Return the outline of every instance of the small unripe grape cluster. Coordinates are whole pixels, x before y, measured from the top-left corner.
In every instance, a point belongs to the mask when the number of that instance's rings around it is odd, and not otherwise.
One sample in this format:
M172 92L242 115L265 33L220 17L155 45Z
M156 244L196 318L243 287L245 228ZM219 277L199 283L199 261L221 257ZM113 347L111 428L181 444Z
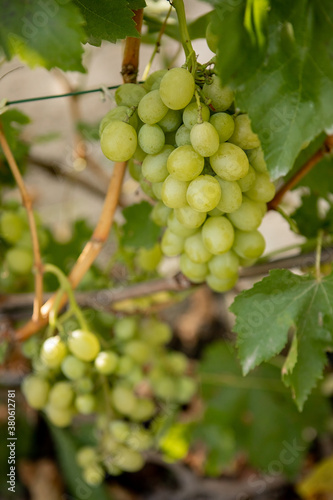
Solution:
M15 277L19 277L27 275L32 272L33 262L32 242L26 210L22 207L18 207L13 203L6 207L0 208L0 241L2 250L1 259L3 259L2 268L2 272L9 273ZM47 240L47 234L43 228L37 214L34 213L38 232L38 237L41 248L45 247Z
M234 95L230 88L222 86L217 75L208 76L203 86L197 85L191 73L183 68L175 68L168 71L162 70L153 73L143 85L125 84L119 87L115 96L118 106L106 115L101 124L101 148L105 155L113 161L129 161L129 172L140 184L145 192L157 201L151 214L155 223L166 228L161 241L163 255L171 257L180 255L180 269L192 282L199 283L206 281L213 290L223 292L233 287L237 280L240 266L250 265L264 252L265 242L258 228L266 211L266 204L274 197L275 188L269 177L258 137L252 130L248 114L232 114Z
M154 318L144 318L129 316L115 321L113 328L113 336L106 349L102 349L100 339L94 332L77 329L65 336L56 335L48 338L41 345L34 337L23 343L23 351L26 356L32 358L33 373L25 377L22 384L22 391L31 407L43 411L53 425L60 427L69 426L76 415L94 415L96 419L96 445L92 447L85 447L78 452L77 461L83 469L82 474L86 482L92 485L100 484L106 472L114 476L124 471L131 472L140 469L144 462L141 452L153 446L154 440L153 424L166 404L171 405L173 411L190 401L196 390L195 380L188 375L189 363L187 357L181 353L167 350L165 345L170 341L172 333L169 325Z

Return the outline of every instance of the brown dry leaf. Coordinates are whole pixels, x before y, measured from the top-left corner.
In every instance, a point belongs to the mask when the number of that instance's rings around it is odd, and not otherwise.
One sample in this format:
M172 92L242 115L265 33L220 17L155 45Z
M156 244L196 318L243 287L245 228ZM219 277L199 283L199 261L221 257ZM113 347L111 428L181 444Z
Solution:
M19 474L23 484L26 486L30 494L31 500L63 500L64 486L59 472L54 462L48 459L42 459L34 462L25 460L20 462L19 469Z

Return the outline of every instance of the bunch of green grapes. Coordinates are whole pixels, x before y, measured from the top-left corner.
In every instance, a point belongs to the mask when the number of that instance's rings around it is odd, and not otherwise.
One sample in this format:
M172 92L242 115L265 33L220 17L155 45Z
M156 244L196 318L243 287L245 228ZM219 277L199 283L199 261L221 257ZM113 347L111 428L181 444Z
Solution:
M78 329L66 335L57 335L47 338L41 345L33 338L23 344L24 355L32 358L33 373L24 378L22 385L22 390L30 406L44 412L52 424L59 427L69 426L76 415L94 415L96 420L95 446L84 447L78 451L77 462L83 469L83 477L88 484L96 485L102 482L106 471L113 476L125 471L130 472L140 469L144 462L142 452L154 444L154 424L162 406L166 404L172 405L173 411L178 407L189 402L196 391L196 382L187 374L189 368L188 359L182 353L166 350L166 344L171 340L171 329L167 324L155 319L130 316L115 321L113 328L113 338L107 342L107 348L102 348L100 339L95 333Z
M233 287L237 280L240 266L250 265L264 252L265 242L258 228L266 211L266 204L274 197L275 188L269 177L258 137L253 131L247 114L233 114L234 95L230 88L222 86L217 75L207 75L205 83L197 85L194 76L184 68L175 68L168 71L162 70L153 73L143 85L125 84L119 87L115 96L118 107L109 112L101 123L101 147L104 154L112 161L129 161L129 171L134 178L139 181L144 191L157 201L151 215L156 224L167 227L160 242L164 256L180 256L180 269L192 282L199 283L206 281L213 290L223 292Z
M4 282L6 277L11 277L12 281L18 278L28 275L32 271L33 263L33 259L32 242L26 210L14 203L10 203L0 209L0 242L2 263L1 272ZM41 226L41 222L37 214L34 214L37 226L39 241L42 248L47 242L47 235L45 231Z

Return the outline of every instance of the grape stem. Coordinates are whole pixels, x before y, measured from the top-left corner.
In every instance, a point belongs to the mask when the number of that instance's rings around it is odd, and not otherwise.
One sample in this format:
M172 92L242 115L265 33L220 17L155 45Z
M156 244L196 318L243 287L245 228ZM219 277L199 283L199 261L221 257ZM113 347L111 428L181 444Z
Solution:
M63 272L57 267L51 264L46 264L44 267L44 272L54 274L59 281L60 285L60 290L58 290L57 295L52 308L50 312L49 320L51 327L55 325L59 306L60 306L63 293L67 292L68 299L70 304L70 308L72 312L76 317L82 329L88 331L89 329L88 323L87 323L81 310L76 302L71 284L69 280Z
M121 191L122 184L126 169L126 162L115 163L100 217L96 227L90 240L85 246L74 266L68 278L72 288L76 288L101 251L111 229ZM140 38L128 37L126 40L122 69L123 79L125 83L135 81L136 77L139 59L139 54ZM33 335L48 323L49 315L54 303L56 295L55 294L41 307L41 313L37 321L30 321L17 330L15 336L16 340L21 341ZM143 16L143 8L135 12L134 19L139 33L141 29ZM64 294L61 299L59 308L63 307L66 303L68 295Z
M323 145L302 167L280 188L276 193L272 201L267 204L269 210L276 210L278 206L281 202L284 195L299 183L302 178L306 175L325 157L332 154L333 148L333 135L328 135Z
M190 38L186 21L186 16L184 4L183 0L173 0L171 4L176 10L180 31L181 39L186 58L186 63L189 70L194 76L196 71L196 58L195 54Z
M0 145L14 177L20 192L23 204L26 210L27 214L31 237L34 260L35 284L35 291L34 304L31 323L37 324L41 316L41 308L43 301L43 268L38 238L37 227L33 211L31 198L27 190L15 159L4 133L3 127L0 120Z
M318 233L316 250L315 269L315 276L318 283L321 279L321 268L320 270L321 262L321 256L323 240L323 234L324 236L323 230L319 230Z
M143 74L142 79L144 81L146 80L151 69L152 64L154 59L156 55L159 51L161 43L161 40L166 28L168 20L172 10L172 6L171 5L164 20L162 25L157 39L155 45L153 52Z

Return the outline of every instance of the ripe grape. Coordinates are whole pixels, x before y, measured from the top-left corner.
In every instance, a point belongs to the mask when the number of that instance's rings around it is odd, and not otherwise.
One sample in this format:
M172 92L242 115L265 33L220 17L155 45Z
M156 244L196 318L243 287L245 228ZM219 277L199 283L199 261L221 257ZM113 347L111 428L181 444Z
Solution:
M60 381L53 385L49 393L49 397L48 401L53 408L63 409L68 408L71 404L73 400L74 396L74 392L70 382L64 381Z
M228 114L223 112L219 112L212 115L209 120L216 130L219 136L220 143L227 141L232 135L235 127L234 120L232 116Z
M117 339L125 341L133 337L135 334L137 330L137 322L135 317L132 317L128 316L130 317L125 317L120 319L115 323L114 328L114 335L115 335Z
M262 235L258 230L251 231L247 231L235 230L235 238L234 242L233 249L242 259L256 259L260 257L264 251L265 247L265 241Z
M184 226L188 228L198 228L202 225L206 218L206 213L198 212L192 208L188 205L175 209L175 213L176 217L180 223Z
M153 247L148 249L144 248L140 248L136 257L136 261L140 268L146 271L150 272L155 270L160 262L162 257L162 253L161 249L160 244L156 243Z
M221 143L216 153L210 157L210 164L218 176L227 181L236 181L246 176L249 168L249 161L244 151L236 145L228 143Z
M138 422L144 422L150 419L155 414L156 410L155 406L152 400L147 398L141 398L137 400L137 404L136 405L135 410L132 416L133 420L134 420Z
M143 161L142 166L142 173L146 180L150 182L160 182L164 181L169 174L167 167L167 162L169 157L172 153L174 149L172 145L165 145L158 154L151 154L147 155Z
M201 108L199 114L199 110L197 102L193 102L188 104L184 110L182 116L184 124L186 128L191 130L194 126L200 122L208 122L210 118L210 112L209 107L202 103L200 104Z
M203 92L207 98L211 99L211 107L216 111L224 111L228 109L231 105L234 99L234 95L233 91L229 87L221 85L219 77L213 74L211 84L205 83L203 86Z
M83 395L78 395L75 400L75 406L79 413L85 415L86 415L90 414L94 412L96 408L96 401L95 397L91 394L81 394Z
M67 408L61 408L50 405L45 406L45 412L52 424L58 427L66 427L70 425L72 421L73 415L71 409Z
M188 228L182 225L178 220L175 215L174 210L169 216L166 224L167 226L172 232L181 237L184 238L188 237L194 234L197 230L192 228Z
M72 355L67 355L63 360L61 364L61 369L64 374L68 379L72 380L76 380L82 378L85 373L87 369L87 364L79 359Z
M187 190L186 197L187 201L191 208L199 212L207 212L215 208L218 204L220 200L221 196L221 189L219 183L217 179L209 175L200 175L190 182Z
M105 375L109 375L115 371L117 366L118 360L118 356L112 351L100 351L97 356L94 362L95 367L98 372Z
M235 118L235 127L234 131L232 135L228 141L246 150L254 149L260 146L260 142L258 136L252 131L251 127L251 123L248 114L243 114L239 115Z
M151 356L151 350L149 345L143 341L139 340L130 340L124 347L124 353L131 358L138 364L142 365L148 361Z
M177 148L172 152L168 158L167 163L167 168L170 174L176 179L180 181L190 181L194 179L202 172L204 165L204 158L195 151L191 145L186 145Z
M173 176L169 175L165 180L162 187L162 200L165 205L170 208L181 208L187 204L186 197L187 190L189 182L182 181L174 178Z
M198 123L191 128L190 137L191 143L195 151L201 155L205 157L209 157L215 154L219 147L219 136L216 130L212 124L208 122Z
M21 275L25 275L31 272L33 264L33 256L31 250L15 246L6 251L5 260L7 264L10 271L14 274Z
M229 278L221 279L216 276L212 274L209 274L206 279L207 283L210 287L213 290L219 293L225 292L233 288L236 283L238 279L238 273Z
M174 233L170 229L166 229L163 235L161 242L161 248L164 255L171 257L179 255L183 251L184 245L184 238Z
M183 124L178 129L175 136L175 140L176 144L178 147L187 145L191 145L190 134L190 129L188 128Z
M237 181L240 187L242 192L246 192L250 189L251 189L255 182L256 177L256 173L252 166L250 164L248 172L245 177L242 178Z
M138 126L138 118L136 113L133 113L129 106L119 106L114 108L107 113L102 120L99 127L99 135L101 136L106 126L112 121L119 121L128 122L135 130Z
M211 21L207 26L205 35L207 44L209 48L213 53L217 53L218 41L218 35L214 32L213 28L213 24Z
M245 231L252 231L258 228L261 223L262 217L262 213L260 208L257 203L244 196L243 198L242 205L236 210L228 215L229 219L236 228Z
M101 136L101 147L102 151L107 158L113 161L128 161L133 155L137 147L137 135L135 129L127 123L117 120L109 122L105 127Z
M241 206L242 202L242 193L239 184L235 181L226 181L217 176L216 175L216 179L220 185L221 195L219 203L218 202L217 207L221 212L228 213L234 212L236 210Z
M256 171L262 173L263 173L267 172L267 168L263 152L261 147L260 146L256 148L248 151L247 150L247 155L251 164Z
M155 89L151 88L154 87L159 88L160 82L165 74L169 71L165 69L161 69L154 72L149 75L147 79L143 84L143 86L147 92L148 92Z
M257 202L262 202L266 203L270 201L274 198L275 192L275 188L274 184L270 181L268 173L260 173L258 172L255 177L255 181L251 187L246 193L249 198Z
M121 105L130 107L134 106L138 106L138 105L141 100L146 94L146 90L141 86L136 84L130 83L121 84L117 89L115 93L115 99L118 106L122 106Z
M11 244L16 244L21 239L25 226L24 222L20 215L14 212L6 211L8 212L4 212L0 219L0 234L2 238Z
M60 366L67 353L67 349L65 344L58 335L46 339L43 344L40 355L42 361L47 367L52 368L56 368Z
M184 245L184 251L193 262L200 263L208 262L212 255L207 249L203 242L202 235L201 231L194 234L186 239Z
M159 92L162 100L167 107L174 110L179 110L185 107L191 100L193 96L195 88L195 82L192 74L183 68L173 68L164 75L160 83Z
M167 114L168 108L161 99L159 90L153 90L144 96L141 100L138 107L138 114L140 119L145 123L152 125L160 121Z
M137 399L133 392L130 388L121 385L117 385L113 390L111 394L111 397L114 408L121 414L130 416L135 409L137 403Z
M139 470L143 467L144 461L142 455L138 452L134 450L124 446L123 445L113 459L114 464L124 471L129 472L135 472Z
M198 283L204 281L207 274L208 270L206 263L202 262L201 263L195 262L190 259L187 254L183 253L180 259L180 268L183 274L187 277L192 281Z
M187 403L194 395L197 389L197 385L195 381L191 378L182 376L179 380L178 390L176 400L181 403Z
M166 114L158 123L158 124L165 133L175 132L180 126L182 122L182 116L180 111L176 110L169 109Z
M233 245L234 237L234 230L232 225L226 217L222 216L220 217L212 217L207 220L204 224L202 229L202 233L203 241L207 249L213 254L218 254L229 251Z
M213 258L208 262L208 266L211 274L218 278L222 280L226 280L234 277L238 273L239 263L239 259L233 250L229 250L229 251L222 254L213 256Z
M50 388L49 382L43 378L37 375L32 374L27 376L23 379L22 386L22 391L30 406L35 409L41 409L46 405Z
M68 341L68 346L71 352L78 358L84 361L91 361L95 359L97 355L100 350L100 346L98 338L92 332L81 330L74 330L70 335Z
M98 461L98 456L95 448L91 446L86 446L81 448L80 448L76 454L76 461L79 466L83 468L95 463Z
M83 478L86 483L91 486L97 486L101 484L105 475L102 466L98 464L94 464L93 466L87 466L89 467L83 469Z
M164 204L161 200L154 205L154 206L151 212L150 216L154 223L157 225L162 227L166 225L169 216L172 212L170 208ZM186 195L186 190L187 186L185 188L185 194L184 199Z
M165 143L165 137L164 133L162 129L159 125L155 124L154 125L144 124L140 129L138 136L138 141L139 145L144 152L148 154L156 154L160 152L163 147Z

